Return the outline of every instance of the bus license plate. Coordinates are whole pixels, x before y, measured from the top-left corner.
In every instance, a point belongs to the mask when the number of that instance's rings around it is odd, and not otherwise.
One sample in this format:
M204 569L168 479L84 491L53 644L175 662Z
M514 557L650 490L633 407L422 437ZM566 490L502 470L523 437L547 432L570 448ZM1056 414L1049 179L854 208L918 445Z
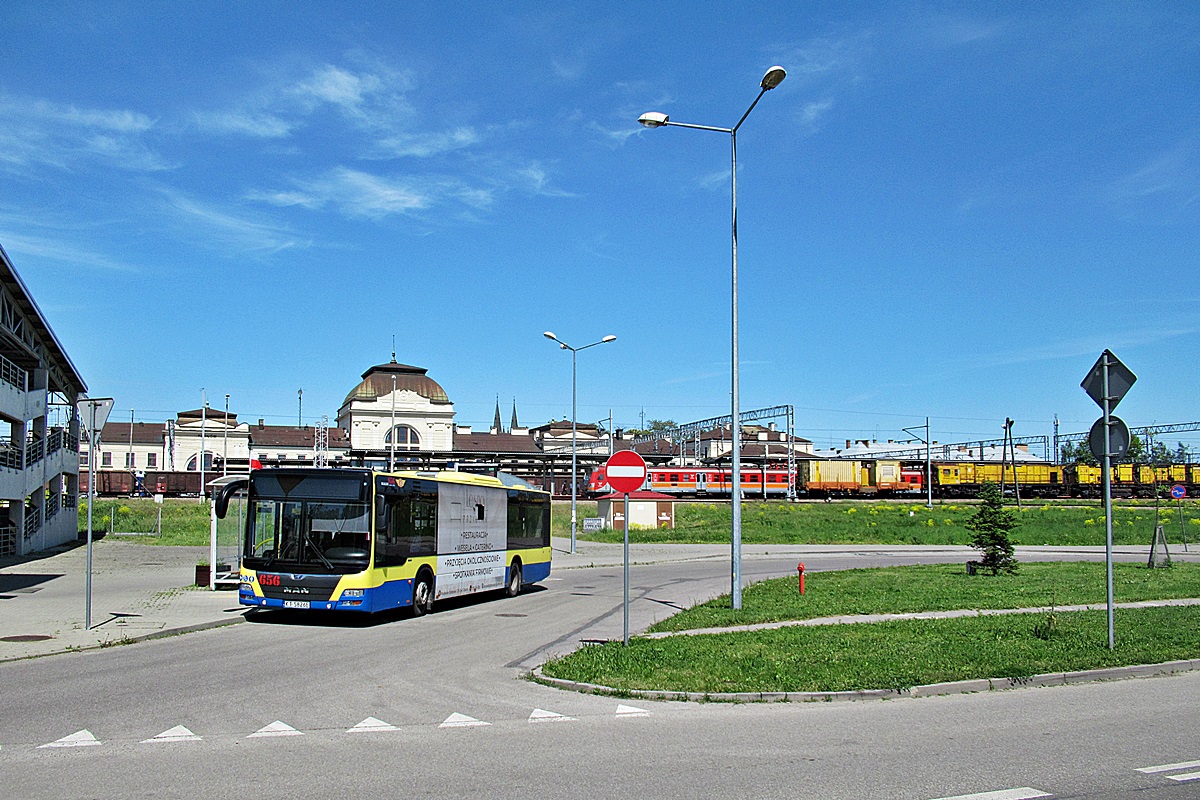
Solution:
M285 600L283 604L283 608L302 609L310 609L310 601Z

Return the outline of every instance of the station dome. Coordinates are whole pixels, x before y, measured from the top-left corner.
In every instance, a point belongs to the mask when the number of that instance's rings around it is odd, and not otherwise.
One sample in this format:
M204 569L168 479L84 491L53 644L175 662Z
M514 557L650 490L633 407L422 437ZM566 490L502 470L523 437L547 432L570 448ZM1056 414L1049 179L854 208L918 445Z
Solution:
M393 391L393 376L395 376L395 391L410 391L429 400L431 404L442 405L450 405L450 401L444 389L434 379L427 377L427 369L398 363L394 361L372 367L362 374L362 381L348 394L343 402L343 406L355 400L369 402L388 395Z

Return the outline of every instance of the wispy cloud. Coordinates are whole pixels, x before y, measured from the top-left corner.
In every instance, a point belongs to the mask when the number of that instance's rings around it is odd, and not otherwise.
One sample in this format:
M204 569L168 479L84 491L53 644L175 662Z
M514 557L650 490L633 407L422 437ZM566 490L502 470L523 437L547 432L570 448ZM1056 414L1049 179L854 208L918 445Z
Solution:
M176 218L188 231L202 230L206 241L218 242L245 251L257 253L274 253L293 248L309 246L310 242L297 236L290 230L273 222L259 219L243 209L226 209L208 201L200 200L173 189L162 187L158 190L165 201L168 214Z
M248 110L236 110L220 112L196 112L193 116L193 120L201 129L220 134L234 134L267 139L282 138L288 136L296 125L279 115L264 111Z
M86 267L103 270L127 272L135 271L134 267L103 254L63 241L44 237L13 234L0 230L0 243L10 255L21 255L53 261L66 266Z
M6 163L11 168L24 168L39 164L67 170L88 162L100 162L132 171L151 171L168 169L169 165L143 141L143 136L154 127L154 121L146 115L123 109L93 109L0 93L0 116L5 122L0 128L0 163Z
M426 133L400 133L380 139L373 148L374 152L385 157L429 157L465 148L477 144L480 140L480 135L473 129L466 127L460 127L450 131Z
M1192 143L1182 143L1154 156L1131 172L1116 180L1111 187L1111 196L1115 201L1126 203L1161 198L1178 206L1189 206L1200 200L1200 170L1198 166L1197 149Z
M332 205L346 216L376 220L392 215L408 214L428 207L436 200L428 191L418 187L414 182L394 178L390 179L340 166L317 178L308 180L296 180L294 190L251 193L250 198L281 206L299 206L313 210Z

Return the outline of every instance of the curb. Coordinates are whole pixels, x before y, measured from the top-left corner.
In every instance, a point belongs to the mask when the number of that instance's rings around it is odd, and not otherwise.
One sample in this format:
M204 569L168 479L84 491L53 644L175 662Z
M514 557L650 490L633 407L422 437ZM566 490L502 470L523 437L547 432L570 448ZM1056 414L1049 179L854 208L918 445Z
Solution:
M630 689L626 690L550 677L543 674L541 664L530 672L530 677L536 682L557 688L591 694L601 694L652 700L666 701L747 703L754 702L820 702L878 700L978 693L1016 689L1089 683L1136 678L1153 677L1200 670L1200 658L1153 664L1062 673L1051 673L1022 678L994 678L974 679L917 686L904 689L884 689L818 692L753 692L717 693Z
M42 653L0 658L0 663L37 659L46 657L115 647L195 632L235 625L246 621L244 611L231 618L161 630L139 635L78 646L74 646Z

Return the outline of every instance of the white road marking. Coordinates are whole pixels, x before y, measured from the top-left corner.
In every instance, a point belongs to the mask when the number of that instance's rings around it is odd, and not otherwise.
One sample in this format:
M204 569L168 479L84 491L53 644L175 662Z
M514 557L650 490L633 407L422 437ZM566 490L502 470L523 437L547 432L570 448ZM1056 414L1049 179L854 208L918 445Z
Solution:
M491 724L457 712L455 712L448 717L444 722L439 725L440 728L467 727L486 726Z
M90 731L85 729L61 738L53 742L39 746L39 749L44 748L54 748L73 747L96 746L101 744Z
M576 718L557 713L535 708L528 719L529 723L548 721L576 721Z
M626 705L618 705L616 712L616 717L648 717L652 713L644 709Z
M1031 800L1035 798L1048 798L1054 796L1029 787L1023 787L941 798L935 800Z
M1196 780L1200 780L1200 772L1193 772L1191 773L1185 773L1174 775L1167 775L1166 777L1171 780L1179 782L1183 782Z
M250 735L246 738L267 737L300 736L305 734L288 725L278 720Z
M369 717L364 720L353 727L347 730L347 733L354 733L384 731L396 731L397 727L373 717Z
M196 735L186 727L182 725L178 725L151 738L143 740L139 743L177 742L182 741L201 741L201 737Z
M1179 770L1195 768L1200 766L1200 760L1192 760L1194 761L1180 762L1178 763L1138 768L1134 771L1149 774Z

